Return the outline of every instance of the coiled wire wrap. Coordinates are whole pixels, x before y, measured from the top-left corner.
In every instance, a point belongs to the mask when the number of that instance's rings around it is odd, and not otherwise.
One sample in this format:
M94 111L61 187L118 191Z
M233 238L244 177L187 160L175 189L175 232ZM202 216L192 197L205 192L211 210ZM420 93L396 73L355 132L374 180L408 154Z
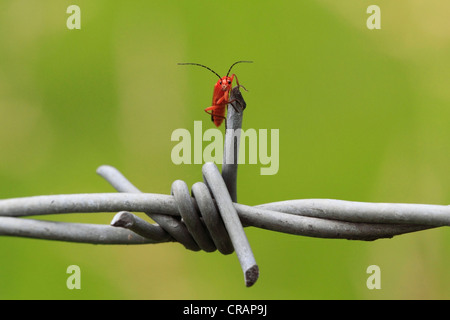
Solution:
M193 185L191 198L188 187L184 181L178 180L174 181L171 188L171 194L175 201L181 219L152 212L145 212L148 216L158 223L171 238L183 244L186 248L194 251L203 250L207 252L218 250L224 254L231 254L235 249L244 274L247 287L253 285L259 275L259 270L241 223L225 184L219 171L214 163L206 163L203 167L203 175L205 183L199 181ZM143 220L129 212L120 212L113 220L112 225L127 228L144 237L150 237L155 226ZM108 166L99 167L98 173L111 183L117 190L138 191L128 180L112 167Z
M171 194L174 198L179 215L178 217L152 211L145 212L157 225L152 224L127 211L119 212L110 225L124 227L142 236L157 241L161 240L181 242L187 249L195 251L203 250L207 252L212 252L217 249L224 254L229 254L234 251L233 246L224 225L210 191L204 182L196 182L192 187L192 198L185 181L177 180L173 182L171 189ZM111 166L101 166L97 171L99 174L112 184L115 189L120 192L140 192L137 188L132 185L121 173ZM155 238L155 234L158 227L164 232Z

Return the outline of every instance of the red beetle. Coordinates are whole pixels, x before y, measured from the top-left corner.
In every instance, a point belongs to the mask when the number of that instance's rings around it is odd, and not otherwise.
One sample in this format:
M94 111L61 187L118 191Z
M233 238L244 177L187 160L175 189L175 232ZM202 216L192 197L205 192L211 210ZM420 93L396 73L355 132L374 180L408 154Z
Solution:
M236 81L238 86L240 87L237 76L233 73L229 78L229 74L233 66L239 63L252 63L252 61L237 61L231 65L226 76L222 77L214 71L208 67L200 64L194 63L177 63L180 65L194 65L206 68L218 76L219 79L215 85L213 95L212 106L205 109L205 112L211 115L211 119L218 128L222 123L225 118L225 111L226 105L230 103L239 100L229 100L230 92L232 88L232 83L234 78L236 77ZM238 112L240 110L235 110Z

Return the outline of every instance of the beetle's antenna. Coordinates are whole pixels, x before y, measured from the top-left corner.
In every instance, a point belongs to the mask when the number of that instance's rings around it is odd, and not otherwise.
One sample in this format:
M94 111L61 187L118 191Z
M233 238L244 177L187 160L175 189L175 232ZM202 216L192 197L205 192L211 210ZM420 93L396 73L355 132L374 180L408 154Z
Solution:
M218 79L221 79L220 75L215 72L215 71L204 65L196 63L178 63L178 65L194 65L203 67L209 70L215 74L220 78Z
M233 66L239 63L253 63L253 61L236 61L238 62L233 63L229 69L227 74L227 78Z

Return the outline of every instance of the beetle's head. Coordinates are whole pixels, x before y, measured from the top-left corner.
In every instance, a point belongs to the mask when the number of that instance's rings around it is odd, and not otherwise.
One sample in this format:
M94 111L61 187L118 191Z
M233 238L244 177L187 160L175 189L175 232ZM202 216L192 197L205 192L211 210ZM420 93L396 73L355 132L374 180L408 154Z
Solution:
M227 91L231 90L232 80L232 78L231 77L223 76L219 81L219 82L221 86L222 91Z

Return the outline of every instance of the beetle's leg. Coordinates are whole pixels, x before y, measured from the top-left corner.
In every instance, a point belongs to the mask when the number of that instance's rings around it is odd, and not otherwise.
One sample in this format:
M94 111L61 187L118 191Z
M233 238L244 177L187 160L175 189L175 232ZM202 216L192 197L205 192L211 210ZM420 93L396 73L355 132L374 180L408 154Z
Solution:
M242 85L240 85L237 77L234 73L232 76L232 78L236 77L236 82L238 87L241 88L242 87L245 91L249 91Z
M224 119L225 121L225 127L227 127L227 121L226 117L222 116L223 115L214 114L214 112L213 112L216 108L216 106L213 106L209 107L204 110L207 114L211 115L211 121L214 122L214 119L215 117ZM209 110L212 110L210 113Z
M214 114L214 112L208 112L210 111L206 110L210 108L206 108L205 111L207 114L211 115L213 121L214 116L215 117L222 118L226 120L226 117L222 116L223 115Z
M233 102L237 102L240 106L242 111L243 110L246 108L242 104L238 99L228 100L228 94L225 94L225 95L216 101L216 106L218 105L224 105L231 104L231 105L236 111L236 112L240 113L240 109L239 111L232 103ZM214 110L215 108L215 106L212 106L207 108L204 110Z
M205 111L207 114L211 115L211 121L214 121L214 116L217 116L215 115L214 115L213 111L218 107L214 105L213 106L206 108ZM210 113L209 110L212 110Z
M235 110L236 112L240 114L245 108L238 99L235 99L231 100L227 103L231 104L231 105ZM241 109L242 110L238 110L232 103L232 102L236 102L240 105Z
M215 101L215 105L224 105L228 103L228 101L229 91L225 91L223 96Z

